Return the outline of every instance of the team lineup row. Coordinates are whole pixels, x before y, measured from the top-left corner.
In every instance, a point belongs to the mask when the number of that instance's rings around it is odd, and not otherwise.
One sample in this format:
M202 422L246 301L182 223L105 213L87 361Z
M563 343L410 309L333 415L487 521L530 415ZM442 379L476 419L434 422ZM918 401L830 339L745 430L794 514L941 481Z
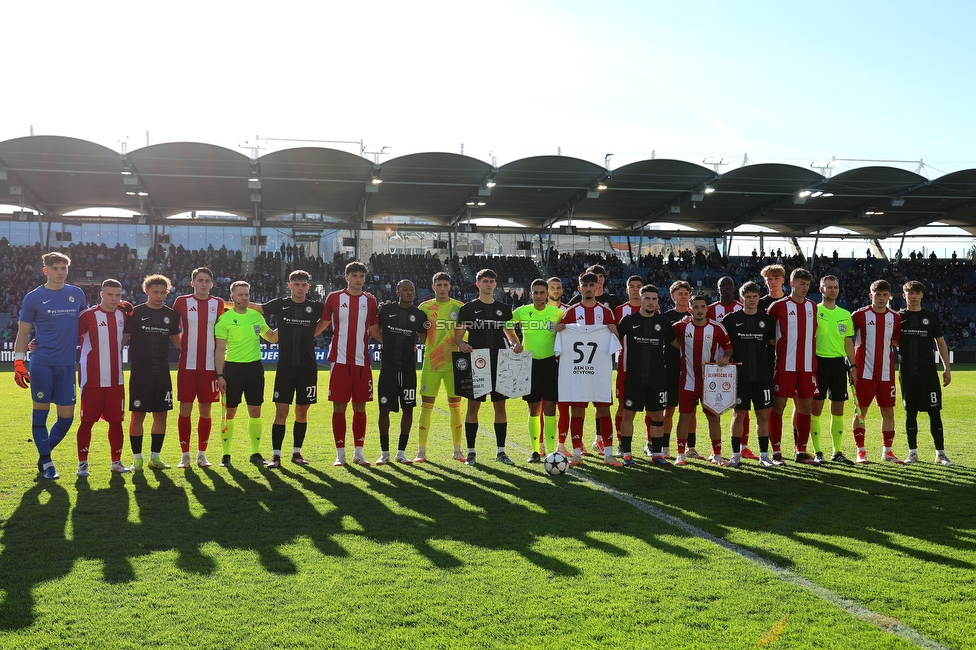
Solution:
M793 271L785 294L785 270L776 264L762 270L769 292L761 298L758 284L747 282L737 291L730 277L719 280L720 299L711 305L682 280L669 287L676 308L659 314L657 288L629 277L627 303L602 292L607 273L598 265L581 273L574 304L563 305L560 279L536 280L531 285L532 303L514 310L494 299L496 276L489 268L477 273L478 298L465 304L450 298L451 276L441 272L432 277L433 298L415 306L416 288L409 279L397 284L397 300L381 306L363 290L367 267L358 261L345 266L346 288L329 294L323 302L308 299L309 274L296 270L289 275L290 296L259 304L250 302L247 282L232 283L230 303L210 294L214 276L205 266L192 271L193 293L165 306L170 279L154 274L142 281L148 302L135 307L121 300L121 283L110 278L102 283L100 304L88 308L82 290L66 283L70 260L60 252L41 256L47 281L24 297L15 352L15 381L33 393L32 434L39 453L38 469L46 479L58 478L51 454L74 422L76 364L82 395L78 433L78 476L88 476L88 452L94 423L107 421L113 472L168 468L161 458L168 411L174 408L168 354L171 343L180 349L176 395L182 468L191 466L192 410L198 403L196 464L206 467L214 404L225 398L221 466L229 466L238 407L246 401L252 463L280 467L287 419L294 403L292 463L307 464L302 452L310 405L318 401L314 337L331 327L329 396L338 467L346 463L347 407L352 402L353 463L365 466L366 404L374 398L368 341L371 336L385 346L376 391L379 405L380 464L424 462L433 406L442 384L448 398L454 459L474 465L480 406L491 395L497 460L508 465L506 395L496 391L467 401L465 414L454 385L456 356L486 350L493 371L501 349L531 352L531 388L526 396L532 464L556 448L575 466L583 461L583 418L590 402L596 407L597 437L592 446L609 466L633 466L632 441L636 413L645 411L646 453L656 465L670 465L670 439L677 410L677 466L702 456L696 449L696 413L702 398L704 363L735 364L738 376L730 458L723 457L719 415L702 406L712 446L708 461L732 467L749 458L769 467L784 464L781 446L784 407L793 399L797 463L824 463L820 424L824 401L830 399L831 462L853 464L840 450L849 384L856 389L853 431L859 464L867 462L863 416L875 401L881 412L884 461L899 463L917 462L917 412L929 412L937 462L947 466L940 415L942 387L952 380L938 316L920 306L925 286L911 281L903 287L908 308L897 314L887 308L891 289L883 279L871 285L872 304L852 314L836 305L839 288L833 275L820 278L823 301L819 306L805 297L813 276L802 268ZM260 338L279 344L279 358L273 389L272 457L266 463L260 450L264 371L260 358ZM893 454L895 348L901 356L900 384L907 417L908 456L902 461ZM406 454L418 389L414 357L418 338L424 345L418 451L412 460ZM131 469L122 463L125 395L121 353L126 344L130 350L129 437L134 459ZM402 411L396 455L390 457L390 413ZM750 410L754 412L760 455L749 450ZM144 423L152 413L150 459L143 457ZM937 349L946 369L940 383L932 351ZM617 380L612 387L612 355L619 350ZM48 431L50 403L56 404L57 420ZM279 328L271 329L263 316L274 314ZM611 419L612 391L618 400L617 416ZM32 351L29 373L25 363L29 344ZM80 336L81 360L74 362Z

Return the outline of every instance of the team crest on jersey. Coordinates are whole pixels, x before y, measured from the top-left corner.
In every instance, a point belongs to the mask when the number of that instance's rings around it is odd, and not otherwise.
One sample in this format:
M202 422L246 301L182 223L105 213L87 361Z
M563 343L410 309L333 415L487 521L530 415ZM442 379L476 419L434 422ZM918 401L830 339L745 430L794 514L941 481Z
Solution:
M555 327L554 323L552 321L548 321L546 325L548 331L553 331Z
M68 301L72 303L75 302L75 297L73 296L68 296Z
M167 325L171 322L170 321L169 317L164 317L163 320L164 324L168 324Z
M845 323L840 323L838 326L839 333L842 335L846 335L847 328Z
M500 310L496 310L495 312L496 316L502 316L502 313L504 313Z
M409 321L412 323L416 322L416 318L413 314L409 315Z
M312 310L311 306L306 306L305 308L305 312L307 313L311 313L312 311Z
M929 323L929 319L925 318L923 318L921 322L922 322L923 325L928 325Z
M365 301L361 301L360 306L360 310L363 311L367 309L367 303L366 305Z
M758 325L760 329L764 329L766 325L766 324L764 321L760 320L758 324ZM842 326L843 328L843 325Z
M659 324L655 324L653 329L655 330L653 331L660 332L661 330L661 325Z
M450 314L450 319L453 320L457 320L458 318L458 312L456 311L452 311ZM435 316L436 318L436 313Z
M253 328L255 335L259 336L260 334L260 326L259 324L255 324L254 323Z

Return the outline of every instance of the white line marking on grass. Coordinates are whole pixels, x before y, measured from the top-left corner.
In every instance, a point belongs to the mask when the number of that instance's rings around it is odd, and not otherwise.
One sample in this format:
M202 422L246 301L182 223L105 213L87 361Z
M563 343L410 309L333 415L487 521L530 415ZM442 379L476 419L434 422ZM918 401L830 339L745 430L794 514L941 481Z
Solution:
M712 534L639 499L601 482L577 470L569 470L574 476L660 520L689 534L717 545L770 572L783 581L802 588L824 601L839 608L847 613L884 631L895 635L912 643L918 647L935 650L949 650L948 647L926 637L914 629L895 619L870 610L797 574L774 563L747 549Z

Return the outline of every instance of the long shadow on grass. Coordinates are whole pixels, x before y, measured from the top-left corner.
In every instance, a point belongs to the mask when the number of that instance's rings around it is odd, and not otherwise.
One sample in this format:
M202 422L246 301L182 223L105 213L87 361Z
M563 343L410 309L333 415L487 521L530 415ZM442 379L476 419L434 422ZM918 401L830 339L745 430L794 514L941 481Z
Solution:
M967 468L947 468L923 465L905 466L873 465L849 468L827 466L820 468L791 465L771 470L750 465L737 469L719 468L695 462L692 466L660 472L642 463L637 471L618 472L587 468L594 477L726 539L736 532L772 533L839 557L862 559L861 546L877 546L943 567L970 569L974 564L951 555L921 548L930 544L967 553L976 552L976 539L964 532L976 529L976 514L971 506L976 474ZM792 566L792 560L759 543L751 544L739 535L735 542L783 566ZM838 544L823 540L836 537Z

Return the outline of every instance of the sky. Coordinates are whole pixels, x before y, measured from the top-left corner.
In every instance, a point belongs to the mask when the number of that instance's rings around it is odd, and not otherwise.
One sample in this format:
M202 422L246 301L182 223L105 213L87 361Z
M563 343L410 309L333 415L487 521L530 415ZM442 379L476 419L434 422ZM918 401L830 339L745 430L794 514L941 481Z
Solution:
M928 178L976 166L976 88L971 77L976 2L781 2L628 1L414 2L192 2L14 3L4 8L5 80L0 112L0 141L33 134L71 136L130 151L152 143L197 140L251 153L257 135L261 152L308 144L290 140L362 141L369 152L389 147L379 160L428 150L461 153L500 165L528 156L560 153L602 164L609 152L611 169L654 156L701 163L707 156L729 161L720 171L738 168L746 155L751 163L781 162L803 166L837 157L837 172L879 160L917 161L887 164L912 170L923 159ZM360 146L322 142L326 146L358 153Z

